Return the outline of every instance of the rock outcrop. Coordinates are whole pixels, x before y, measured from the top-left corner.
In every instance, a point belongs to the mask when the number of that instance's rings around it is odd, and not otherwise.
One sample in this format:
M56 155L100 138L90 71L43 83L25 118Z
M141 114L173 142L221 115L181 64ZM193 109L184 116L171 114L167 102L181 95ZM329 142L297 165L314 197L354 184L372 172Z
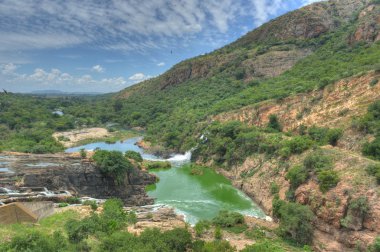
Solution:
M25 154L21 155L14 155L8 156L2 160L12 160L9 165L15 172L12 176L21 177L21 181L17 181L17 186L32 187L45 187L49 190L66 190L71 192L78 196L86 196L103 199L112 198L121 198L128 206L152 204L153 200L146 195L145 187L156 182L156 176L150 174L135 168L125 176L123 183L117 184L114 179L101 173L94 163L68 154L46 154L40 155ZM35 163L37 159L39 163Z

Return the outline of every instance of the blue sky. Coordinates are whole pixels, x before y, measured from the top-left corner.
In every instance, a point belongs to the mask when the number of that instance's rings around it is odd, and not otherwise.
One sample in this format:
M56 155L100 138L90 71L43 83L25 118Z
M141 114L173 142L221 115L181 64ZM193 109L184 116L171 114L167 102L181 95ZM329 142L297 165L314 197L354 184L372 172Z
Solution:
M78 92L114 92L149 78L159 75L182 60L215 50L235 40L268 20L312 2L316 0L137 0L110 0L106 1L86 0L79 1L75 0L0 0L0 88L15 92L28 92L36 90L56 90Z

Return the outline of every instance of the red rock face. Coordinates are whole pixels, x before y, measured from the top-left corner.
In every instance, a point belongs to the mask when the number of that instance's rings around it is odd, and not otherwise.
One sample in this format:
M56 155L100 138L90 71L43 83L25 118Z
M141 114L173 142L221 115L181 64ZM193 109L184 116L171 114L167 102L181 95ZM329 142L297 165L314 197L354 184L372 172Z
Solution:
M369 6L363 9L360 13L358 18L358 22L359 24L356 30L350 39L350 42L353 43L361 41L371 42L375 42L379 40L380 40L380 5L369 5Z

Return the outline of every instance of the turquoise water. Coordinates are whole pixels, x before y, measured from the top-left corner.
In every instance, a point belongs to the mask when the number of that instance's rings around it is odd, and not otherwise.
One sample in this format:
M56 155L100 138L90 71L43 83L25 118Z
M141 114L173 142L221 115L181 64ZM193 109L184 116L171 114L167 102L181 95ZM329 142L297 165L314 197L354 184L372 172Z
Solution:
M148 187L148 195L155 198L155 205L164 205L172 207L176 209L177 213L183 214L188 222L193 224L202 219L210 219L217 215L220 210L225 210L236 211L246 215L265 218L263 211L243 193L232 186L229 180L218 174L214 170L206 168L203 172L203 175L190 175L191 168L186 164L190 162L191 153L189 152L183 155L174 155L171 159L166 159L172 163L172 169L151 171L161 179L156 185ZM67 149L66 152L73 152L78 151L82 148L89 150L93 150L96 148L121 151L133 150L141 153L144 159L155 160L163 160L158 157L146 153L134 143L141 138L132 138L122 142L118 142L114 144L109 144L102 142L90 144L74 148Z

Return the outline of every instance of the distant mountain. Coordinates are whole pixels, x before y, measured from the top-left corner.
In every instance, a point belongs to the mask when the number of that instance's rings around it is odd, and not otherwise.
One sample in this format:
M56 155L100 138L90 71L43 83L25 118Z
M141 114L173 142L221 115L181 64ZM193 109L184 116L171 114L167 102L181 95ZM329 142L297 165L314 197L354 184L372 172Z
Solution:
M47 96L90 96L99 95L103 93L95 92L66 92L59 90L36 90L26 94L36 95Z

